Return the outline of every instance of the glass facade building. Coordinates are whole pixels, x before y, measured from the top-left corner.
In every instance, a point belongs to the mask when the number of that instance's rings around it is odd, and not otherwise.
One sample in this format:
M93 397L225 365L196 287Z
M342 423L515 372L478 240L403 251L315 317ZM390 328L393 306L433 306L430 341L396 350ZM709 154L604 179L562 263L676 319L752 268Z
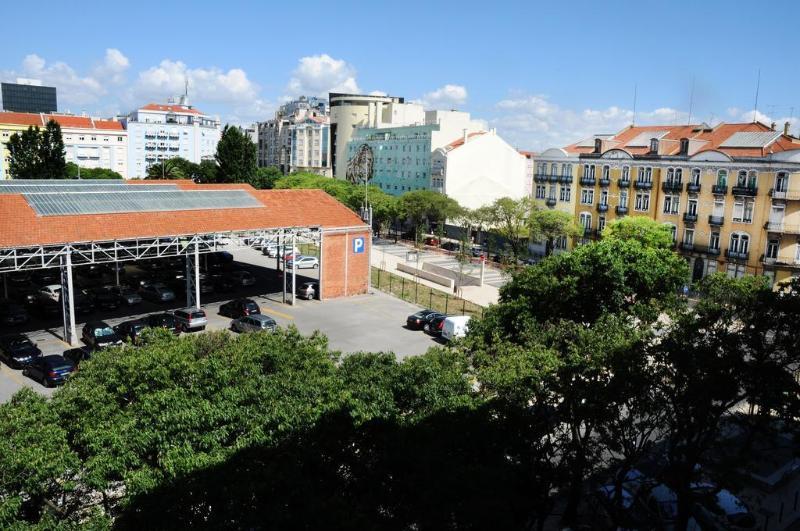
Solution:
M56 88L43 86L11 83L2 83L0 87L0 94L2 97L0 104L0 108L6 111L33 113L52 113L57 112L57 103Z

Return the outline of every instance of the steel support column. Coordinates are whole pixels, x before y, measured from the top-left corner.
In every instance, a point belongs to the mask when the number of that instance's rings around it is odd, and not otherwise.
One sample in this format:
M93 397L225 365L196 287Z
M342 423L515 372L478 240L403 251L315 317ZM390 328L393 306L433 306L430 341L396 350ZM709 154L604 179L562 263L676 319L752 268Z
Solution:
M281 259L285 257L285 232L282 230L279 238L278 255L276 259L280 266ZM286 302L286 291L287 287L285 259L283 262L282 269L283 295L282 300L285 305Z
M62 303L62 311L64 327L63 340L72 346L77 346L77 336L74 312L74 302L71 253L67 253L61 257L61 288L60 295Z
M323 272L325 264L323 260L324 250L324 233L321 231L319 234L319 256L320 266L318 270L318 291L317 295L320 301L323 300Z
M292 280L291 287L292 285L291 303L294 307L296 300L296 260L299 255L295 254L296 242L296 235L293 231L292 238L292 249L291 253L292 257Z
M194 248L194 272L193 270L195 289L195 307L200 310L201 304L200 279L200 273L199 262L200 258L199 253L199 248L197 243L195 243Z

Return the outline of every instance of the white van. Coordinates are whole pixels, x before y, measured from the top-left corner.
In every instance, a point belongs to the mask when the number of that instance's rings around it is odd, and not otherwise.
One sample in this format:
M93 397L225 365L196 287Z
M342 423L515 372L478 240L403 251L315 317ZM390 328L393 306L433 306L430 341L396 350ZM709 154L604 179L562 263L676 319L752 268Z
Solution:
M455 339L465 337L468 330L468 324L471 319L471 316L453 316L451 317L447 317L444 322L442 332L442 337L448 341L451 341Z

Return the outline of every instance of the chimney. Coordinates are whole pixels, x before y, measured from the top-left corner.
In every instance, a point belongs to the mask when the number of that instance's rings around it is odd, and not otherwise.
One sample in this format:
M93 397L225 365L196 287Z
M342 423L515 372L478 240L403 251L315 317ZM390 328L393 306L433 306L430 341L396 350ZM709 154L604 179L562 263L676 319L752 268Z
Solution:
M789 132L790 128L790 122L788 121L787 120L784 124L784 133L782 133L786 136L790 136Z
M600 138L595 138L594 143L594 149L593 153L598 153L596 154L602 153L602 139Z
M468 139L468 134L467 129L463 129L462 131L462 135L463 143L466 143Z
M773 131L775 131L776 127L776 122L773 121L771 124L770 129Z

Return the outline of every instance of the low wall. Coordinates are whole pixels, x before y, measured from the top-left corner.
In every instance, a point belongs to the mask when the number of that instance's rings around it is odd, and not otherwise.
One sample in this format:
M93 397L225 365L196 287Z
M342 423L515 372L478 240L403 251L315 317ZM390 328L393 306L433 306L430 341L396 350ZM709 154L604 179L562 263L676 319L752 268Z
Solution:
M446 287L450 290L454 290L454 280L438 274L420 269L401 263L397 263L396 270L409 274L417 276L422 279L424 279Z
M480 278L475 277L465 274L461 275L456 271L437 265L424 262L422 266L425 271L447 278L451 279L454 284L460 280L461 286L481 286Z

